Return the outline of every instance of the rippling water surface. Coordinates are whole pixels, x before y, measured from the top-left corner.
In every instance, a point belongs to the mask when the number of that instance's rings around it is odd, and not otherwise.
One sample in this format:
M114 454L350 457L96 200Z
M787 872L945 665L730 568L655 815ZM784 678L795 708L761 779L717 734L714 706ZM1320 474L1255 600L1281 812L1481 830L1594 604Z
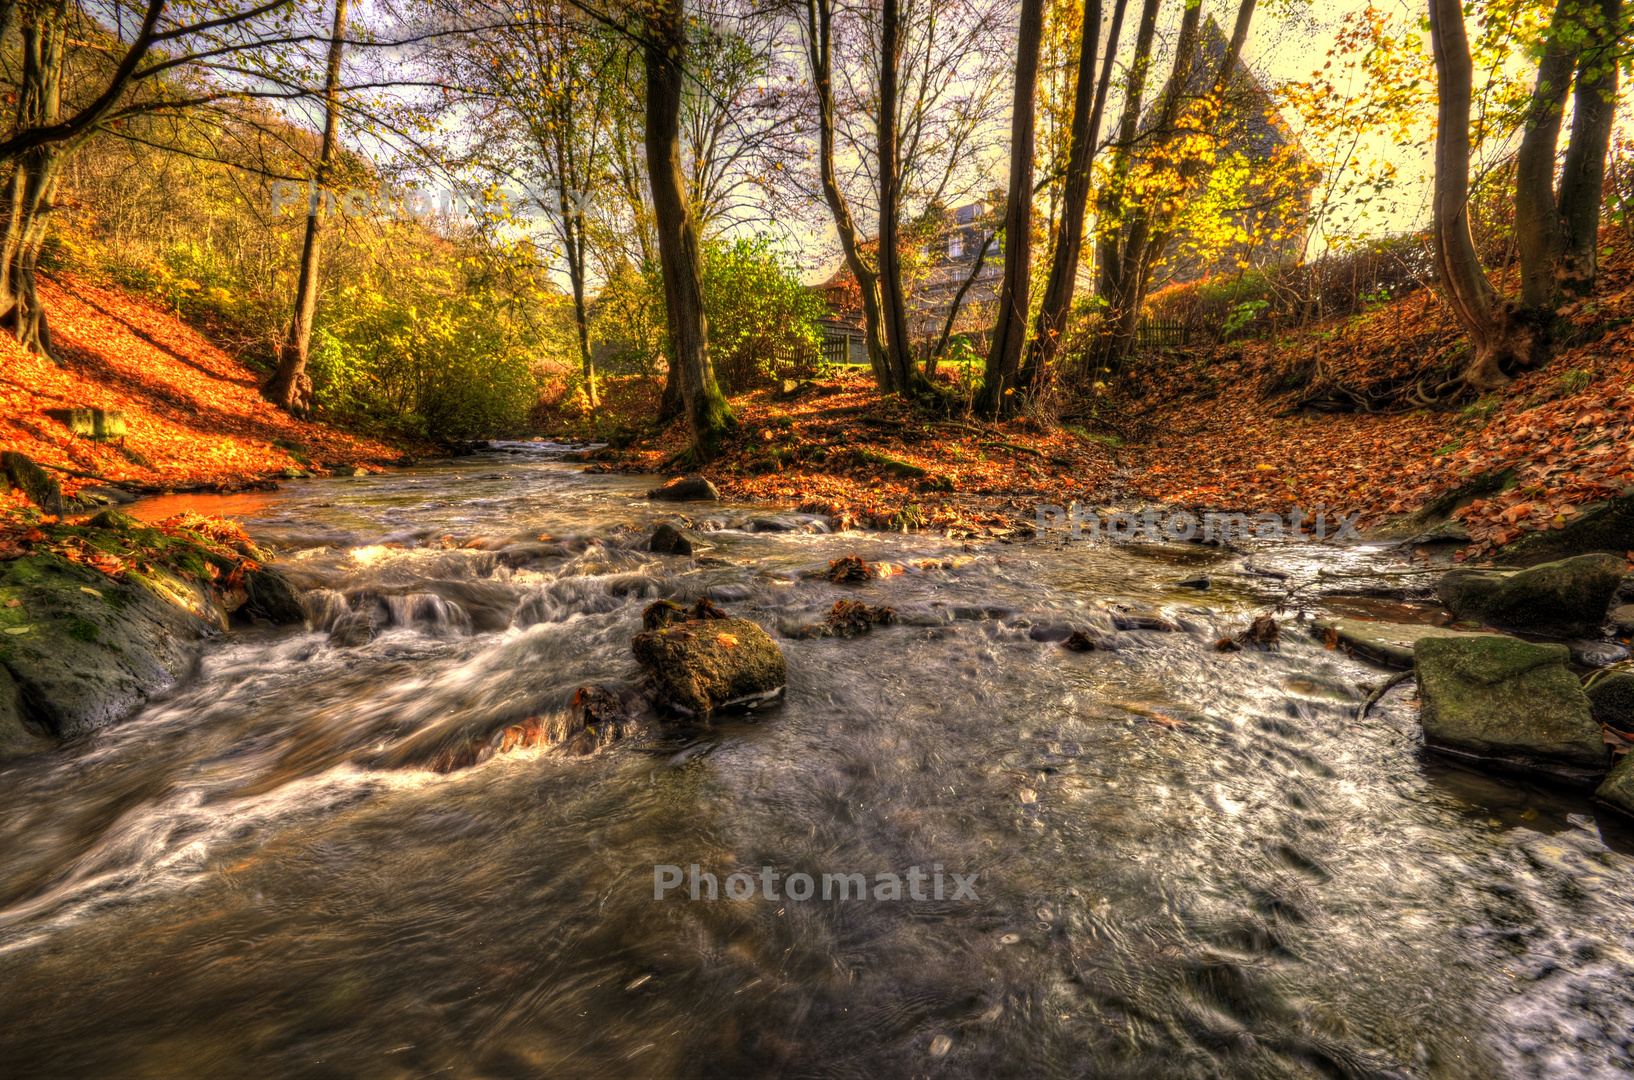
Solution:
M651 521L674 511L640 499L648 480L583 474L533 445L502 455L191 504L240 517L308 592L313 629L245 630L207 644L194 675L128 722L0 772L0 1058L10 1076L144 1077L1614 1077L1634 1071L1634 842L1578 794L1484 776L1426 757L1406 691L1357 723L1355 707L1382 675L1289 629L1280 652L1217 654L1209 646L1264 604L1239 556L1199 549L975 544L922 536L832 535L814 518L749 509L687 507L716 546L700 561L641 552ZM787 702L763 714L639 736L584 755L533 747L439 773L447 752L528 716L561 717L580 685L636 683L629 642L652 599L706 597L783 635L849 597L896 607L904 621L852 639L779 639L790 663ZM689 900L684 887L653 900L654 864L693 865L723 881L731 873L977 873L976 900ZM850 552L909 569L859 588L802 575ZM1062 626L1099 632L1117 651L1067 652L1050 640ZM1290 548L1256 557L1297 572L1340 556ZM1217 583L1201 595L1174 583L1202 569ZM149 517L175 511L179 498L139 507ZM1124 629L1157 615L1178 629Z

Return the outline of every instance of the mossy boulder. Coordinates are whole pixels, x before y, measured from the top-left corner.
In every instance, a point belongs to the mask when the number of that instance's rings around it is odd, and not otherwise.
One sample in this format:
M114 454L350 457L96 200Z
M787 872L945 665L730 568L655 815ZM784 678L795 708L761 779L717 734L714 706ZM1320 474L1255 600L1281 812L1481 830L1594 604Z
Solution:
M1607 617L1608 607L1626 572L1623 557L1598 553L1542 564L1517 572L1465 569L1449 571L1438 584L1438 597L1457 617L1501 628L1569 638L1597 636Z
M32 503L48 513L60 515L65 511L65 502L58 481L49 475L26 455L13 451L0 452L0 465L8 482L23 492Z
M1600 722L1622 732L1634 732L1634 674L1620 672L1599 679L1586 693Z
M757 624L740 618L710 618L670 623L638 634L632 641L633 654L657 685L662 702L684 713L703 718L722 707L773 695L786 684L786 661L779 647Z
M1595 798L1634 818L1634 754L1625 754L1595 791Z
M211 624L179 603L168 601L140 583L114 580L97 571L51 554L35 554L0 563L0 665L0 742L13 749L36 747L43 735L63 738L79 735L117 721L183 674L191 663L191 644L214 631Z
M1570 653L1564 645L1537 644L1495 635L1470 637L1421 639L1414 645L1414 669L1421 697L1421 720L1427 744L1440 748L1582 779L1603 772L1608 762L1600 726L1576 677L1565 667Z

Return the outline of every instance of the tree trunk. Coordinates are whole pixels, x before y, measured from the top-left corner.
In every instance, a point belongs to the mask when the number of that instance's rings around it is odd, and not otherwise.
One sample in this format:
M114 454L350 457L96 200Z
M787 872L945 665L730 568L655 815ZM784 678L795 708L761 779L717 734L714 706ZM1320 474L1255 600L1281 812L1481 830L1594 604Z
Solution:
M1523 137L1518 149L1516 162L1515 229L1520 268L1522 306L1537 312L1554 308L1553 272L1563 248L1565 230L1556 201L1554 189L1557 147L1564 109L1579 49L1570 42L1576 0L1558 0L1538 72L1533 95L1525 117Z
M1082 251L1083 229L1089 198L1093 161L1127 0L1115 0L1105 55L1096 81L1096 60L1101 18L1101 0L1085 0L1082 38L1076 80L1074 109L1061 221L1052 254L1051 267L1035 325L1035 332L1019 384L1032 387L1042 376L1057 353L1071 308Z
M305 415L313 405L311 381L305 374L318 292L319 244L323 223L327 188L338 135L340 70L343 52L348 0L336 0L332 35L328 54L325 81L325 124L320 153L309 194L307 219L300 262L294 313L290 330L281 350L277 370L261 391L267 400L294 415Z
M671 378L677 380L693 440L693 458L706 460L717 455L722 438L735 421L716 381L708 352L707 327L703 304L701 242L684 186L680 152L680 118L686 50L685 18L679 0L660 0L647 12L643 50L647 85L645 142L667 312Z
M1435 236L1434 255L1439 286L1469 338L1473 357L1462 376L1465 383L1478 390L1496 389L1511 381L1504 367L1529 365L1532 334L1506 309L1497 308L1497 297L1481 266L1472 239L1467 212L1469 176L1472 63L1460 0L1429 0L1430 33L1437 77L1438 105L1432 214Z
M1007 411L1006 396L1014 393L1026 339L1030 286L1035 126L1035 97L1043 18L1043 0L1021 0L1011 132L1010 170L1004 222L1004 266L993 338L986 361L984 385L976 407L986 415Z
M595 382L595 371L589 335L589 318L586 294L586 246L583 217L578 216L576 229L567 216L566 200L564 192L563 205L565 231L569 232L568 251L569 275L575 309L575 330L581 361L581 370L588 404L592 412L592 432L599 431L599 399Z
M879 197L878 256L881 308L890 390L904 394L911 393L914 370L901 268L899 229L900 178L897 123L898 72L901 52L899 0L882 0L880 97L877 138Z
M893 389L883 326L879 273L868 266L861 253L854 218L838 182L835 161L835 133L832 82L832 0L807 0L808 50L818 107L819 166L822 189L835 224L847 266L858 283L864 312L865 341L877 386L885 392Z
M1138 132L1139 118L1157 18L1161 0L1144 0L1134 49L1124 87L1124 101L1110 174L1099 195L1097 206L1097 290L1109 313L1121 289L1120 274L1127 181L1133 165L1133 152Z
M36 290L37 257L44 241L57 187L58 167L67 149L62 143L44 143L23 149L10 157L11 170L5 188L7 219L4 240L0 247L0 326L10 331L24 347L54 360L49 325ZM25 9L20 24L20 71L13 134L57 124L60 118L63 68L67 28L67 3L60 0Z
M1124 208L1120 225L1121 247L1116 275L1117 287L1111 297L1109 355L1119 360L1132 352L1136 344L1141 307L1157 260L1151 247L1156 209L1148 199L1143 199L1133 206ZM1184 11L1175 47L1175 56L1169 79L1148 134L1153 147L1148 152L1149 158L1155 158L1174 140L1176 119L1185 97L1193 62L1197 53L1201 11L1201 3L1191 3Z
M1257 4L1257 0L1240 0L1232 34L1223 53L1213 81L1208 99L1203 104L1192 130L1214 131L1225 117L1226 97L1232 75L1240 58ZM1142 278L1134 310L1138 312L1143 303L1152 273L1159 266L1174 235L1173 225L1175 210L1152 214L1152 233L1142 257ZM1187 197L1212 173L1215 162L1214 152L1211 147L1208 153L1192 153L1179 163L1171 190L1171 203Z
M1565 301L1589 296L1597 275L1598 237L1606 161L1615 113L1618 86L1619 44L1627 24L1622 0L1601 0L1595 32L1578 57L1572 130L1561 177L1558 206L1564 234L1554 273L1555 293Z

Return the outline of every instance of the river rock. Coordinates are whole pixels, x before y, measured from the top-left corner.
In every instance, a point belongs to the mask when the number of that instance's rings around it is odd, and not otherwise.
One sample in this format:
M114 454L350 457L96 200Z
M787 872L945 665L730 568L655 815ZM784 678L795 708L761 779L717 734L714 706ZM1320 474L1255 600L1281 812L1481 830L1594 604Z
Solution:
M691 716L706 717L720 707L774 695L786 684L786 660L777 645L756 623L739 618L710 619L671 623L639 634L631 642L635 657L654 680L665 703Z
M1564 645L1532 643L1497 635L1464 637L1427 637L1414 645L1414 669L1421 696L1421 719L1426 741L1433 746L1464 754L1491 758L1579 778L1604 771L1608 754L1599 727L1578 681L1565 666L1570 653Z
M1634 733L1634 673L1620 672L1600 678L1586 693L1600 722L1619 731Z
M1595 798L1634 818L1634 754L1625 754L1618 762L1595 791Z
M669 501L719 501L718 491L712 483L703 477L693 476L675 479L659 487L648 491L647 498L652 500Z
M48 554L36 554L0 563L0 663L6 675L0 683L0 739L13 750L46 735L61 738L76 736L118 721L183 674L191 663L191 643L213 632L212 626L197 615L135 583L115 581L94 570Z
M294 588L282 572L272 567L263 566L245 574L244 583L248 598L241 610L263 616L278 624L303 625L307 617L305 608Z
M330 631L329 643L336 648L357 648L368 644L380 633L382 620L374 604L338 617Z
M1609 616L1609 622L1617 632L1625 636L1634 636L1634 604L1623 604L1612 609Z
M691 555L709 546L703 542L702 537L696 532L667 523L660 523L654 530L648 545L649 552L682 555Z
M1629 659L1629 648L1614 642L1582 640L1564 641L1570 651L1572 662L1583 667L1596 668L1608 667Z
M1442 577L1437 592L1441 601L1461 619L1474 619L1496 627L1568 638L1597 636L1606 619L1609 602L1623 580L1625 559L1605 553L1546 563L1518 572L1466 569L1452 570Z
M0 464L9 483L23 492L32 503L49 513L61 515L65 508L64 499L58 481L49 475L26 455L13 451L0 452Z

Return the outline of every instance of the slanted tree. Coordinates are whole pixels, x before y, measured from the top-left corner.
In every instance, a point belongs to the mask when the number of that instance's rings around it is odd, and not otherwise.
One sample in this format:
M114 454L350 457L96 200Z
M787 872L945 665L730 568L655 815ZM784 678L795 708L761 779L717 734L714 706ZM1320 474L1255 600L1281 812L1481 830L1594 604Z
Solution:
M0 77L13 106L11 126L0 140L0 173L4 178L6 206L0 248L0 322L26 347L50 355L50 329L36 289L36 270L62 167L75 152L96 136L128 137L125 128L141 117L238 110L251 99L289 101L309 96L299 77L301 64L295 53L311 38L295 20L289 0L224 0L220 3L176 5L169 0L0 0L0 31L15 33L20 43L16 66Z
M1115 217L1103 234L1108 240L1102 252L1116 262L1108 271L1108 355L1119 358L1129 355L1136 343L1140 313L1156 261L1152 247L1160 204L1172 201L1177 162L1172 159L1172 150L1180 133L1178 125L1197 52L1201 13L1201 2L1188 4L1182 15L1171 72L1165 89L1154 108L1144 140L1147 144L1141 184L1129 185L1126 171L1118 192L1122 200L1109 208ZM1132 142L1137 136L1134 121L1126 124ZM1126 106L1125 121L1132 120Z
M1471 145L1470 130L1473 66L1460 0L1429 0L1430 35L1436 73L1438 98L1432 206L1435 264L1439 287L1470 340L1471 358L1459 381L1475 390L1490 390L1509 383L1513 370L1535 366L1544 360L1541 337L1527 320L1517 318L1518 305L1501 300L1485 274L1474 245L1468 213Z
M1096 55L1102 16L1100 0L1085 0L1067 165L1063 185L1061 218L1051 255L1050 270L1043 293L1028 356L1018 380L1021 386L1034 386L1055 356L1071 309L1082 252L1085 218L1090 196L1094 159L1127 0L1116 0L1097 81Z
M877 385L883 389L891 385L891 373L884 334L879 272L867 257L849 203L840 183L836 165L835 101L833 79L834 0L807 0L804 31L815 99L818 140L818 166L820 187L835 225L845 263L857 283L863 308L865 344Z
M1142 105L1161 0L1144 0L1133 49L1126 71L1123 89L1123 104L1109 168L1098 193L1096 231L1097 294L1105 308L1110 312L1122 291L1123 254L1126 205L1134 165Z

